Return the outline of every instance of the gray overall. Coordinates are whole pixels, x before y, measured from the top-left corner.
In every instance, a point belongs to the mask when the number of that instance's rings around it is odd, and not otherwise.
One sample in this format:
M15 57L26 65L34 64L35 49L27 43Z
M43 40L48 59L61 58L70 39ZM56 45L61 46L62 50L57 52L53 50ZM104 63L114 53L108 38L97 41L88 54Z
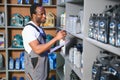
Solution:
M48 73L49 69L49 65L48 56L48 52L45 52L39 55L32 51L28 54L29 53L25 53L25 68L26 80L48 80L48 76L49 72ZM41 34L40 34L38 38L38 40L40 43L41 44L46 42L41 42L40 38ZM35 26L33 25L32 25L33 27ZM29 25L31 25L30 23Z

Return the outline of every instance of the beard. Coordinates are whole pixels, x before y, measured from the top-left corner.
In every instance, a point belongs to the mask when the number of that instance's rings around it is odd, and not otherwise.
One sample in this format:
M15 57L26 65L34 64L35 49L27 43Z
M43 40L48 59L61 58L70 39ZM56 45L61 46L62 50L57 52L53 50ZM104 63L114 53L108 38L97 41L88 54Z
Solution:
M44 24L46 21L46 19L43 19L37 18L36 22L37 20L37 23L42 24L40 23Z
M46 21L47 20L43 20L40 22L44 24Z

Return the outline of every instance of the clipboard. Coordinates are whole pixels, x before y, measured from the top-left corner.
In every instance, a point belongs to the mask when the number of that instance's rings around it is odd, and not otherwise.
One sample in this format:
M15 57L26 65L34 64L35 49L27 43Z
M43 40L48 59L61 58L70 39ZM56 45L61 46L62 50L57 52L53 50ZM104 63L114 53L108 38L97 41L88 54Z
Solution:
M54 52L65 45L69 43L69 40L66 40L65 43L63 43L59 45L54 48L50 49L50 53Z

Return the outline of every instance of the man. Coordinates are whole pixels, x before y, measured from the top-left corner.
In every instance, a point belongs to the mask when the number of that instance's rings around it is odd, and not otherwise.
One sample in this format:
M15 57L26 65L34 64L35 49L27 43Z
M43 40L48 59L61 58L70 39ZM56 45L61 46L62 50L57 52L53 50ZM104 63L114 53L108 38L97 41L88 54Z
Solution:
M31 20L24 28L22 32L23 41L25 50L26 51L25 58L25 67L26 79L29 80L48 80L49 69L48 65L49 67L48 58L48 51L52 45L56 43L56 41L57 41L64 38L66 36L66 32L62 30L63 31L59 31L53 39L47 43L45 42L46 36L45 32L44 31L40 26L43 22L44 24L46 20L46 13L44 7L40 4L37 3L33 4L30 8Z

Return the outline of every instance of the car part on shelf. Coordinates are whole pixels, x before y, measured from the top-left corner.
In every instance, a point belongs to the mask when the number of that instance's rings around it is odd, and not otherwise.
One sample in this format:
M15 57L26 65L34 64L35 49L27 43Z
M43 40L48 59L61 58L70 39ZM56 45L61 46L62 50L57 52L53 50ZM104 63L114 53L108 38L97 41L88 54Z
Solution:
M11 22L10 25L13 26L19 27L23 26L23 16L20 14L18 13L14 13L16 14L13 14L11 18Z

